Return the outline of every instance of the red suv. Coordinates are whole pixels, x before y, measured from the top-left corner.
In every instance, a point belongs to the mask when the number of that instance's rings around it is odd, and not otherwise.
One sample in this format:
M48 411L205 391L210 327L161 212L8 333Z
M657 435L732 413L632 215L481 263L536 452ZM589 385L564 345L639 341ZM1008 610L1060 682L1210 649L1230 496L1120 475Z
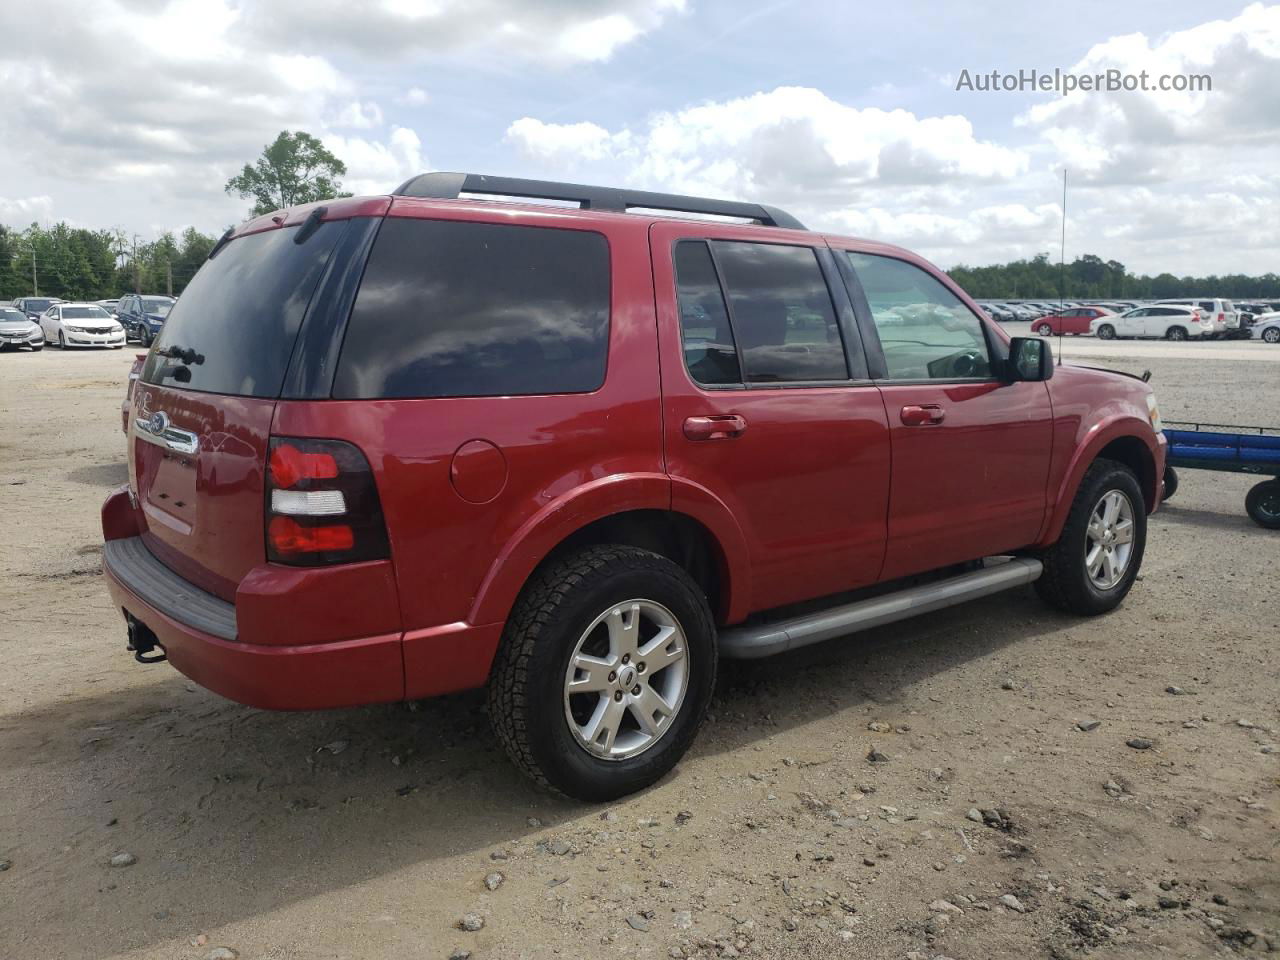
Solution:
M330 201L255 219L224 236L167 318L131 397L129 479L103 506L106 582L139 660L165 660L213 691L260 708L309 709L412 699L487 686L493 724L516 764L539 781L574 797L599 800L638 790L671 769L696 735L712 694L718 657L762 657L1030 582L1055 607L1098 615L1120 604L1140 570L1148 515L1158 505L1165 447L1151 391L1138 377L1054 364L1046 340L1008 337L944 273L899 247L808 232L789 214L762 205L463 174L425 174L388 196ZM512 201L521 197L577 202L578 208Z

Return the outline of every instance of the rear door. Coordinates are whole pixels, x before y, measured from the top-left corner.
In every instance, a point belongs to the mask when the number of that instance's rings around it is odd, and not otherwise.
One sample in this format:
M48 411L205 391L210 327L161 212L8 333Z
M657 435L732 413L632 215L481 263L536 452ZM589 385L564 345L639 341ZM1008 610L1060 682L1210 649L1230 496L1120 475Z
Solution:
M881 579L890 579L1013 550L1035 542L1044 516L1052 432L1052 412L1046 383L1005 383L994 374L1005 342L942 281L922 266L897 256L846 249L837 252L859 315L871 367L884 398L892 446L892 472L886 556Z
M832 255L820 239L799 231L750 229L718 224L656 223L650 232L658 313L667 469L674 480L673 507L696 486L725 503L744 532L752 568L750 608L762 609L858 587L877 580L883 557L889 474L889 444L883 402L868 376L848 297L835 270Z
M321 222L302 243L296 243L299 227L273 229L233 239L201 268L174 308L144 366L134 397L129 427L130 486L146 519L145 542L154 554L183 577L226 600L233 600L237 584L251 568L264 562L264 470L272 417L307 305L347 221Z

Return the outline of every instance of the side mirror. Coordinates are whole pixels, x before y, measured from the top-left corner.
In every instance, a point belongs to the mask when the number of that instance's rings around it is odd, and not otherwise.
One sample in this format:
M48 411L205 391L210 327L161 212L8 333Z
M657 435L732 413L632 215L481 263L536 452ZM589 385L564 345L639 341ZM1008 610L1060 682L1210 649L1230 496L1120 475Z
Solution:
M1005 364L1005 381L1010 382L1031 382L1046 381L1053 376L1054 364L1050 342L1042 338L1028 337L1020 337L1011 339L1009 356Z

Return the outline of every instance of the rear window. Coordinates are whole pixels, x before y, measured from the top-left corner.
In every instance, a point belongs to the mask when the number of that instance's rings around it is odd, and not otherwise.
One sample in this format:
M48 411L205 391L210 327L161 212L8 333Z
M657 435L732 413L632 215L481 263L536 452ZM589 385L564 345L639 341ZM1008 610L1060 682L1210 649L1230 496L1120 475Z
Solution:
M383 223L366 269L347 329L332 394L341 399L554 394L587 392L600 388L604 379L608 340L610 281L607 239L595 232L502 224L391 218Z
M203 392L273 398L279 395L302 318L335 244L346 225L345 221L323 222L303 244L294 243L297 227L271 230L234 239L200 269L171 310L141 375L144 382Z

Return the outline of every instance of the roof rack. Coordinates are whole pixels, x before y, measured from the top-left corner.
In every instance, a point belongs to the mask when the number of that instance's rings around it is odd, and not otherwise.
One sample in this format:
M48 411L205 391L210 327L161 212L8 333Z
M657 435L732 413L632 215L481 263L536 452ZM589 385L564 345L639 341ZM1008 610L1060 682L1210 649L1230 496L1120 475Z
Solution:
M760 204L558 182L451 172L432 172L413 177L393 191L394 195L440 199L455 199L464 193L578 202L580 208L621 212L636 208L703 214L754 220L762 225L801 230L808 229L792 215L776 207Z

